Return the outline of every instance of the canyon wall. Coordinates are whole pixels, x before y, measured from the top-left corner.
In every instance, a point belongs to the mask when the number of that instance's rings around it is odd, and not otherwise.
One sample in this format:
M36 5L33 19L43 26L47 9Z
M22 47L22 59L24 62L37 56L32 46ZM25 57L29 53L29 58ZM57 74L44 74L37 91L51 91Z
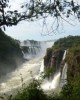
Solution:
M69 81L75 78L75 77L80 75L80 36L67 36L69 37L65 37L60 39L56 41L52 47L53 48L48 48L46 52L46 54L44 58L45 71L48 67L48 69L52 68L54 72L52 73L58 72L56 71L61 70L62 73L62 70L66 62L68 65L68 69L67 73L68 81L71 82ZM66 56L64 60L63 59L63 55L65 50L67 50Z

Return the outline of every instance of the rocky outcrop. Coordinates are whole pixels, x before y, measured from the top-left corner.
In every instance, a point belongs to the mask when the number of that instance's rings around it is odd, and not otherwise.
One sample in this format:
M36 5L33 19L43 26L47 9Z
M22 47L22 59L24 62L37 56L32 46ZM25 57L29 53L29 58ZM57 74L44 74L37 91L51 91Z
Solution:
M68 66L68 69L67 74L69 82L74 79L76 79L74 78L80 75L80 36L67 36L69 37L62 38L58 40L55 42L53 47L48 49L44 58L45 69L53 67L52 68L56 71L60 69L62 73L62 71L63 67L65 63L66 62ZM67 52L66 56L64 60L62 60L63 54L66 49L67 51Z
M53 70L54 73L60 69L62 63L63 53L64 55L64 50L58 49L48 48L46 54L44 58L44 62L45 70L49 69Z

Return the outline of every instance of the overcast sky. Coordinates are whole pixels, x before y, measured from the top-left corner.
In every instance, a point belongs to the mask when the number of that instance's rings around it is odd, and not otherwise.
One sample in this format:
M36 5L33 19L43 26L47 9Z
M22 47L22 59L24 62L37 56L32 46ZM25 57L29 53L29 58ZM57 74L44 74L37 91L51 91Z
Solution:
M53 32L52 31L51 26L53 24L53 28L55 28L55 24L52 23L54 22L52 21L56 20L49 17L46 22L47 24L48 30L47 29L45 25L43 29L43 21L41 20L36 21L32 22L23 21L21 22L16 26L9 27L7 28L6 26L6 34L16 39L21 40L25 40L29 39L38 40L44 41L45 40L51 40L56 39L70 35L80 35L80 24L76 19L74 22L74 19L72 19L68 21L74 25L70 25L69 23L63 22L63 23L61 22L60 26L58 31L55 32L57 33ZM11 0L10 4L13 5L12 8L12 9L16 9L16 7L19 9L17 5L19 5L19 3L22 3L21 0ZM40 35L43 34L48 34L48 31L51 31L52 32L50 35L51 36L47 35Z

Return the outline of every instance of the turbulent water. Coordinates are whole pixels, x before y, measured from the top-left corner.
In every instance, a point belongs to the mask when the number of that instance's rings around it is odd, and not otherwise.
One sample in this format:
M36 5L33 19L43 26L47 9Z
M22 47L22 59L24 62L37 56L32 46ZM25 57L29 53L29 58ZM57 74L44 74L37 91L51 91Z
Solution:
M53 41L47 41L49 42L45 41L37 41L31 40L27 40L23 42L22 41L20 45L21 45L23 55L25 59L31 59L35 57L40 56L40 54L44 53L45 49L46 48L51 46L52 44L53 46ZM24 49L25 47L26 51ZM25 53L24 54L24 52L25 52Z
M44 71L44 62L43 58L45 54L46 50L46 48L52 46L53 43L51 42L52 43L48 42L46 46L43 46L44 49L42 49L42 53L41 51L33 60L33 58L30 60L26 62L21 66L18 68L13 72L7 74L7 76L5 76L6 80L4 82L0 83L0 92L1 94L6 93L10 93L15 90L20 88L22 85L22 83L28 85L32 78L38 79L42 79L40 77L41 73L45 72ZM47 90L54 90L59 87L60 83L61 83L60 80L60 79L65 80L67 77L67 65L66 62L63 68L62 75L61 77L61 72L57 72L54 76L52 80L50 81L46 79L43 81L41 85L42 89L46 91ZM65 59L66 53L66 49L63 56L63 60ZM64 84L66 83L62 83L62 85Z
M44 46L46 47L42 47L45 49L42 49L42 53L41 51L37 56L37 58L36 56L33 60L33 58L29 61L25 62L23 65L18 68L13 72L7 74L7 76L5 76L5 80L6 79L4 82L0 83L0 93L6 93L10 91L14 91L13 90L18 88L22 86L22 82L26 84L30 84L29 83L32 78L36 78L36 76L39 77L39 74L44 71L44 65L43 61L44 63L43 58L44 57L46 50L46 48L51 46L53 43L46 43L48 44Z
M21 66L22 67L15 70L15 71L9 74L7 75L9 75L7 80L3 83L0 84L0 92L6 92L11 91L11 90L20 86L21 86L22 82L21 81L21 77L22 77L24 82L27 83L27 81L28 81L32 78L31 73L34 77L34 75L38 74L40 67L42 59L41 58L37 58L37 60L35 57L35 59L25 63Z
M42 60L42 63L40 69L40 73L44 72L44 60Z
M40 86L45 90L55 90L58 86L59 88L60 76L60 72L58 72L54 77L52 80L52 81L47 80Z

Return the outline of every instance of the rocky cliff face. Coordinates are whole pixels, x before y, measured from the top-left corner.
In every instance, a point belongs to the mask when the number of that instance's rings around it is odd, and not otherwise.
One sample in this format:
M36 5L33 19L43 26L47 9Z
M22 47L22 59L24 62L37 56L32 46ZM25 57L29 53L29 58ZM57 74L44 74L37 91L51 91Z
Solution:
M70 81L75 78L75 77L80 75L80 36L68 36L68 37L60 39L55 42L53 47L48 49L47 50L46 54L44 58L45 69L53 67L51 68L55 69L53 70L56 71L60 69L62 70L63 67L65 63L65 61L68 65L68 72L67 70L68 80ZM65 59L63 60L62 61L63 55L65 50L67 50L67 54Z
M68 64L68 71L67 76L68 74L68 80L71 81L72 80L80 75L80 46L79 48L75 47L77 48L70 48L68 51L68 53L66 57L66 60Z
M46 54L44 58L44 62L45 70L48 70L46 69L50 70L50 68L53 72L52 71L53 74L50 75L53 76L54 73L58 71L59 71L63 62L62 60L64 52L64 50L60 49L58 49L48 48Z

